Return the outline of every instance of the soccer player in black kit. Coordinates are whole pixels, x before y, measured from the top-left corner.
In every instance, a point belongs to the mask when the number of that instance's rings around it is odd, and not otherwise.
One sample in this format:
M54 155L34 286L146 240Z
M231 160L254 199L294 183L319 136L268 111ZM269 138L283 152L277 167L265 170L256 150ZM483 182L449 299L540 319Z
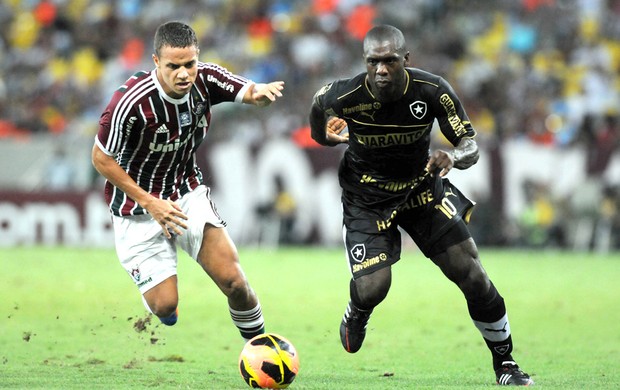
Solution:
M431 259L464 294L472 320L481 333L492 355L496 380L499 385L530 385L534 382L515 362L512 356L513 344L504 300L487 275L480 261L478 251L466 224L474 204L445 177L452 168L465 169L476 163L479 155L474 137L476 133L452 87L441 77L419 69L408 67L409 57L402 32L393 26L379 25L370 30L363 41L363 55L367 71L354 77L335 81L325 86L315 94L310 115L312 138L326 147L348 142L339 170L344 228L343 234L352 276L350 283L350 299L340 326L342 346L350 353L357 352L362 346L369 318L374 308L387 296L391 283L391 267L400 259L401 243L400 228L410 235L425 256ZM455 146L451 151L437 150L430 152L430 132L436 119L444 136Z

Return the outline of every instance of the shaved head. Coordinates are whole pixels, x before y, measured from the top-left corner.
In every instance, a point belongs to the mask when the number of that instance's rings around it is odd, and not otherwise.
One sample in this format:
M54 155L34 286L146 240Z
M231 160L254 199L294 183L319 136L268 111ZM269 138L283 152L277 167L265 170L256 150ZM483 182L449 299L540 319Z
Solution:
M380 25L371 29L366 35L364 39L363 46L364 53L368 52L370 46L380 42L391 42L396 52L403 55L407 52L405 44L405 39L403 33L397 28L390 25Z

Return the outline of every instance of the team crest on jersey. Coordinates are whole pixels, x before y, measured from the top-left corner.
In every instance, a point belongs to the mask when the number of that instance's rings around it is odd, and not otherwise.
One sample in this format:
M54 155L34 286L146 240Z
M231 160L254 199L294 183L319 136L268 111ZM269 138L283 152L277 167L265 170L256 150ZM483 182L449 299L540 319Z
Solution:
M180 113L180 122L181 126L187 126L191 124L191 117L189 112L184 112Z
M427 110L427 106L426 102L420 101L416 101L409 105L409 107L411 112L413 116L417 119L422 119L426 114Z
M140 268L132 268L131 273L130 271L131 276L136 282L140 282L141 277L141 273L139 269Z
M364 244L358 244L351 248L350 253L353 259L357 262L361 262L365 259L366 255L366 251L365 246Z

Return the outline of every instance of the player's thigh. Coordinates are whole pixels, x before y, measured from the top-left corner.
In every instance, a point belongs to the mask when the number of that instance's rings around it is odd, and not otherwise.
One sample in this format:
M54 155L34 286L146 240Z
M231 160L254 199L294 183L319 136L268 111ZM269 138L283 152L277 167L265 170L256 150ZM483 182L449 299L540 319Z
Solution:
M202 245L198 253L197 261L205 271L221 288L240 281L245 281L245 277L240 266L238 252L226 229L222 227L217 227L207 224L204 229Z
M176 248L172 240L167 239L158 223L148 215L128 217L113 217L113 223L115 235L115 243L117 255L121 264L140 291L142 295L159 285L169 278L177 275L177 257Z
M407 232L425 256L431 259L446 251L451 246L462 242L471 237L466 223L473 208L474 204L451 183L446 179L434 178L429 187L422 187L417 190L425 194L426 198L433 200L425 204L404 211L397 216L397 222L401 228ZM420 193L412 195L412 199L417 199L421 197ZM432 195L427 195L430 190Z
M204 234L206 225L223 228L227 225L221 218L217 211L214 203L210 197L210 189L202 184L194 190L184 196L177 202L188 217L187 223L187 228L184 234L176 237L176 243L195 260L198 261L200 251L205 246L204 242L205 238Z
M351 274L354 280L366 275L372 274L378 270L392 265L400 259L401 251L401 238L399 230L395 224L390 226L378 223L377 219L384 220L392 214L392 208L377 208L373 209L365 206L356 204L357 198L343 196L343 239L347 258Z

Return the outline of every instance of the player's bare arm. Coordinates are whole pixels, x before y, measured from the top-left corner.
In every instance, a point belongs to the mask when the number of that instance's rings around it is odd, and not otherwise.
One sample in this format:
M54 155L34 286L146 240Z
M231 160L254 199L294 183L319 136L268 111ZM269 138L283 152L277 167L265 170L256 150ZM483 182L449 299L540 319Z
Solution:
M284 88L284 81L275 81L268 83L258 83L248 88L243 98L243 102L247 104L252 104L258 106L268 106L278 98L283 96L282 91Z
M183 234L182 229L187 229L187 225L183 221L188 219L179 206L175 202L168 200L164 200L154 197L139 186L120 166L113 157L106 154L95 144L92 151L92 162L97 171L114 185L143 207L160 225L166 237L171 238L170 230L179 235Z
M343 143L348 143L349 137L349 133L341 134L347 127L346 121L340 118L334 117L328 117L318 105L313 104L311 110L310 117L311 135L314 140L318 143L325 146L334 146Z
M437 150L432 153L427 164L426 169L432 174L438 170L440 170L439 175L441 177L445 177L452 168L462 169L466 169L475 164L479 158L479 150L477 144L473 138L463 138L453 150L449 152L441 150Z

